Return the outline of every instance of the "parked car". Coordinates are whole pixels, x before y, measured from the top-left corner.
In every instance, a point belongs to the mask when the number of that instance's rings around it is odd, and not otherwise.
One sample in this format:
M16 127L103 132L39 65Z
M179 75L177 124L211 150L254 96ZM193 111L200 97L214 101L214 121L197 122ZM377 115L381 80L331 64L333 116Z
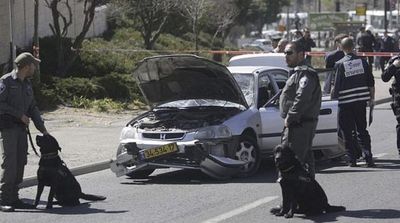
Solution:
M252 43L244 44L242 46L243 48L250 47L254 47L266 52L271 52L273 50L272 43L270 39L256 39L251 42Z
M261 53L259 54L247 54L235 56L230 59L228 63L229 68L230 67L235 66L270 66L279 67L287 69L289 69L286 62L284 53Z
M111 169L117 176L146 177L156 169L170 167L186 169L198 169L211 177L219 179L234 176L249 176L254 174L259 167L261 159L271 156L274 148L280 141L281 132L283 128L283 121L279 115L278 99L280 91L288 77L288 70L276 67L232 67L228 70L225 66L206 59L191 55L152 56L141 61L134 72L135 78L151 110L131 120L122 130L116 158L111 164ZM324 100L315 141L316 148L325 157L332 158L343 154L337 147L336 125L337 101Z

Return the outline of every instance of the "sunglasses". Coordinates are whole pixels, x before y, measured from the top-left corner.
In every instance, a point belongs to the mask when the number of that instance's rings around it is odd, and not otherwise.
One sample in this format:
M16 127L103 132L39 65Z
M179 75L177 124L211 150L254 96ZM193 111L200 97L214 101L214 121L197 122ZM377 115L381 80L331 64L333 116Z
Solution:
M284 51L284 54L289 56L293 54L295 52L291 51Z

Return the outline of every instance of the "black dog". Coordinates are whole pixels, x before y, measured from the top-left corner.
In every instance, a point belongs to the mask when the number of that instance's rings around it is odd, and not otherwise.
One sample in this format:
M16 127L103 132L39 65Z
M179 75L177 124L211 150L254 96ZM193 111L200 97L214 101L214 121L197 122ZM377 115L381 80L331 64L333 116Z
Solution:
M344 211L346 207L340 206L331 206L324 191L320 185L315 179L311 178L307 170L298 160L293 152L288 146L278 145L275 149L274 153L275 159L275 164L280 174L278 181L280 184L282 192L282 207L275 208L271 209L271 213L277 216L284 216L287 218L293 217L294 213L299 213L304 214L307 216L318 215L324 213Z
M54 196L57 200L57 204L64 206L75 206L80 204L79 198L92 201L105 200L106 197L94 195L86 194L82 192L80 185L57 153L62 150L61 149L56 139L50 135L45 135L43 136L36 136L36 142L40 149L41 156L37 173L38 184L37 193L34 205L37 206L41 195L45 186L50 186L50 190L46 208L48 209L52 208Z

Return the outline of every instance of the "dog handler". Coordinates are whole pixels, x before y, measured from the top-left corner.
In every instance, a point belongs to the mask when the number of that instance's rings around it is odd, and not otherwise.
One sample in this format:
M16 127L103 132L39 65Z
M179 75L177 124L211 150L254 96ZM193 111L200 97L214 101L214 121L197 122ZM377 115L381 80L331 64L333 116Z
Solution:
M281 117L285 119L285 126L282 137L282 144L288 145L293 151L301 163L307 166L311 177L315 178L315 167L313 154L311 149L312 145L312 141L314 137L321 105L321 89L318 76L315 70L305 62L305 51L299 42L295 41L286 45L284 53L288 67L294 68L293 73L288 79L280 97L280 107Z
M29 209L35 207L30 204L24 203L18 198L19 184L23 181L24 169L27 162L27 152L28 146L26 129L31 119L34 123L36 128L44 134L48 134L34 99L32 87L31 83L29 79L34 74L36 67L41 61L35 58L31 53L22 53L15 59L16 69L0 78L0 127L1 131L0 142L1 152L2 158L0 188L1 211L6 212L11 212L15 209Z

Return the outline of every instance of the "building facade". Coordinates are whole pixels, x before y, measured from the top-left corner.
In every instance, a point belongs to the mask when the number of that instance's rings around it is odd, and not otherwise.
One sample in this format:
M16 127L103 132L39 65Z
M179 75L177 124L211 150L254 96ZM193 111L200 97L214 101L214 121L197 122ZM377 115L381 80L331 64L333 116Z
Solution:
M30 48L32 44L34 32L34 0L0 0L0 66L2 74L10 68L6 65L15 57L16 48ZM72 25L69 27L67 36L73 38L77 36L81 30L84 18L83 10L84 8L84 1L70 0L69 2L72 13ZM39 12L38 33L39 37L43 37L52 35L52 33L49 25L53 20L50 9L46 6L46 2L43 0L39 0ZM99 36L107 29L106 16L107 6L97 7L95 17L90 29L86 35L88 37ZM59 10L66 15L67 9L64 4L59 4Z

